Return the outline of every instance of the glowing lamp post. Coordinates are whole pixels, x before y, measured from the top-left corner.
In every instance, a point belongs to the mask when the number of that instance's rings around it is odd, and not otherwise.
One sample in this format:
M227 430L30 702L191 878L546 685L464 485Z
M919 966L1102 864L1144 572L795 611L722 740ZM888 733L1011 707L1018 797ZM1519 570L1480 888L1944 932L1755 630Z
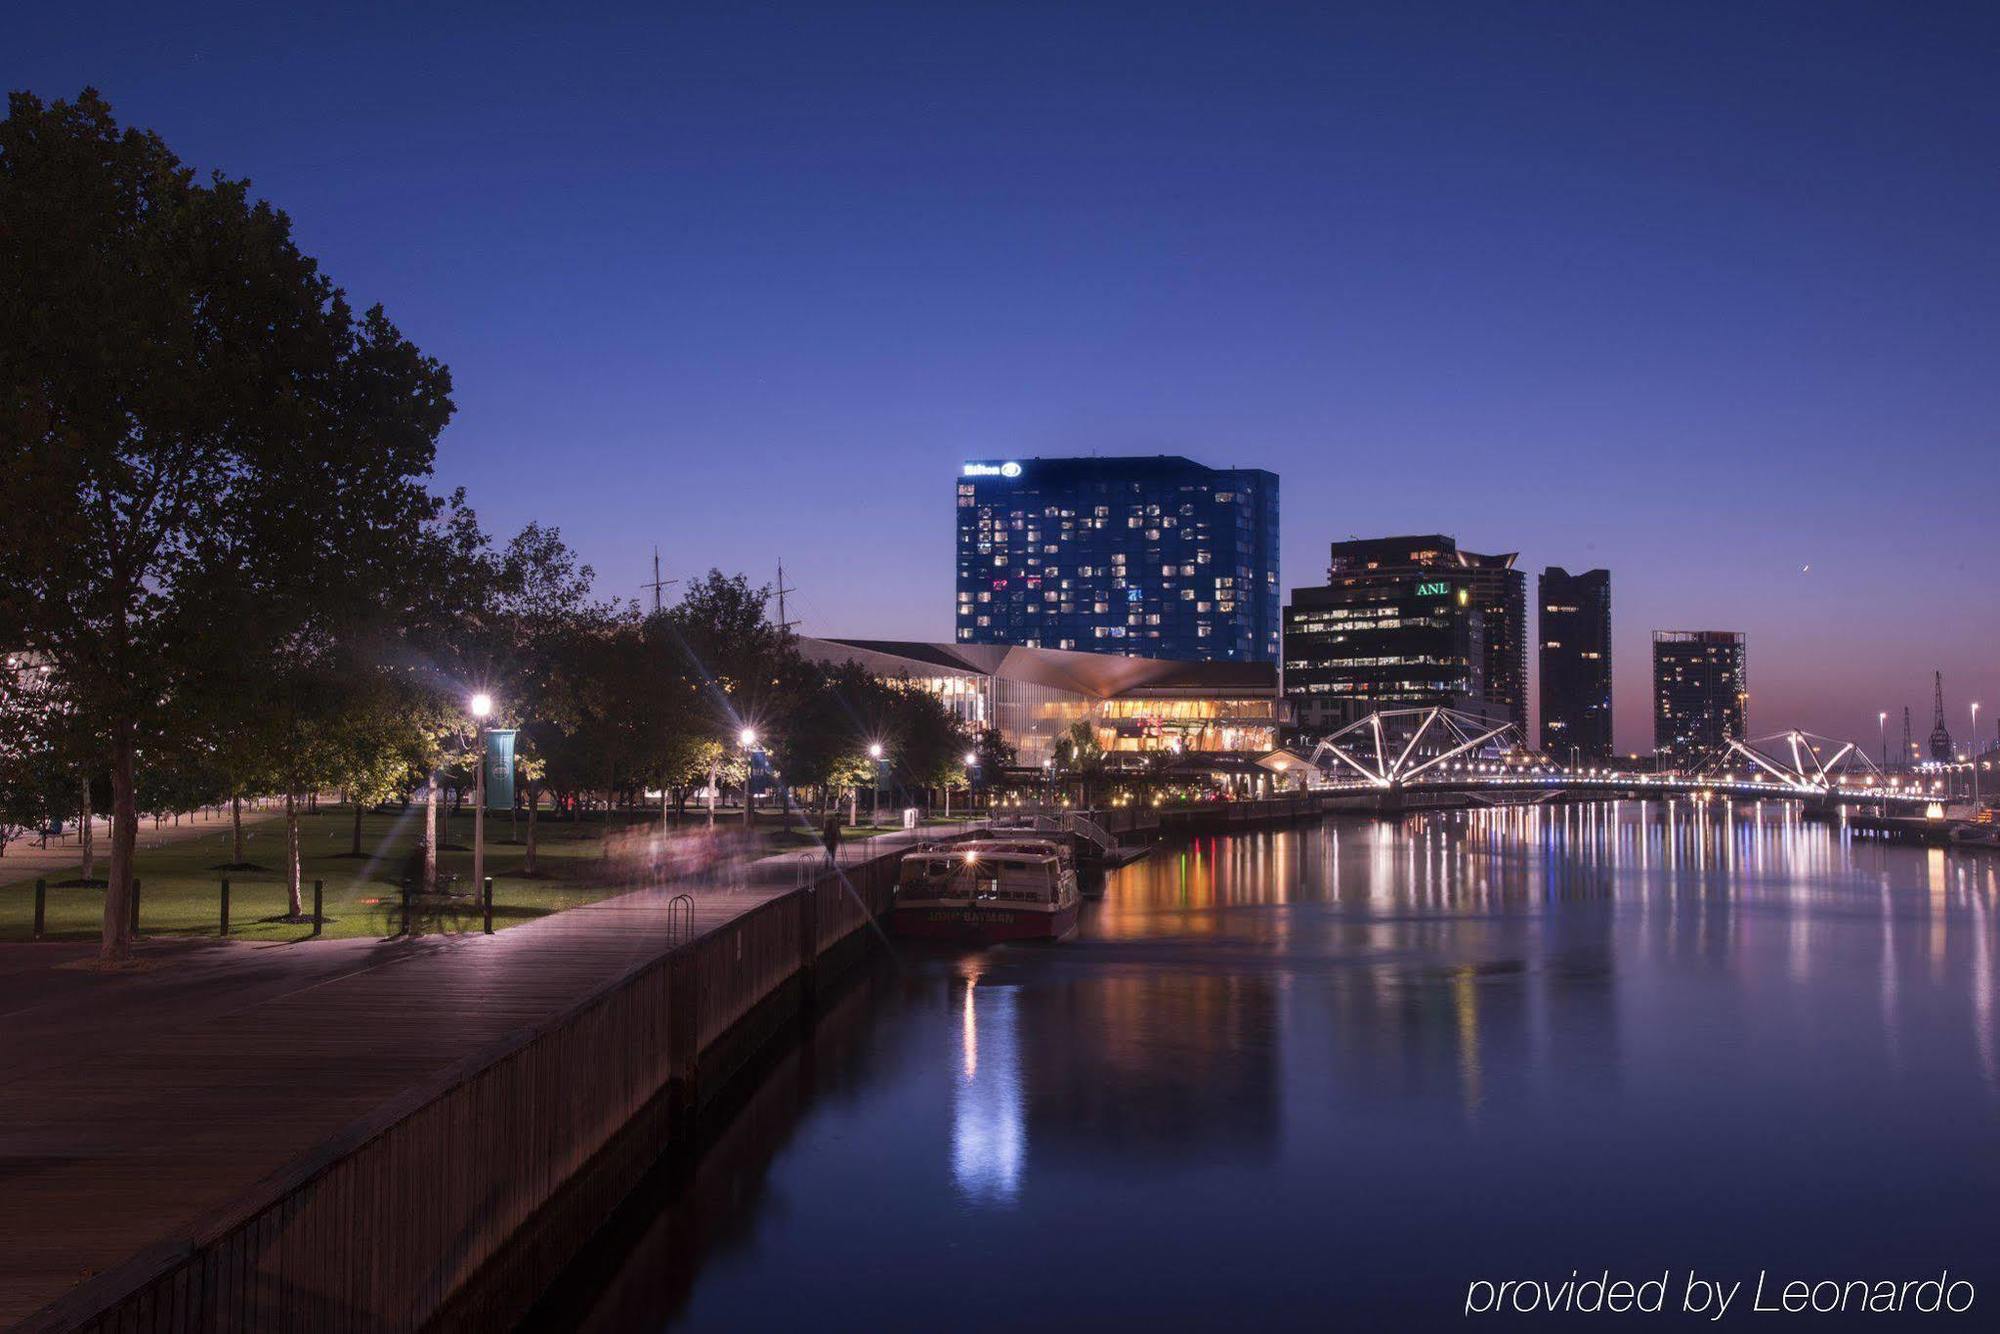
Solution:
M754 728L744 727L739 733L739 741L744 752L745 766L744 807L744 822L747 829L754 824L753 780L753 767L754 751L758 741L758 734Z
M962 757L966 773L966 779L968 788L967 809L968 816L975 806L974 792L974 781L978 764L977 751L967 750ZM949 818L949 784L946 789L945 811L946 817Z
M477 692L471 698L468 705L478 732L477 773L475 783L475 825L473 851L473 890L476 895L484 895L484 833L486 798L486 775L488 756L485 723L493 711L493 699L487 692Z
M871 825L880 828L879 809L883 783L883 763L885 752L883 745L878 741L869 744L867 751L873 765L873 787L871 795Z
M1977 717L1980 706L1976 701L1971 704L1971 728L1969 752L1969 766L1971 773L1971 802L1976 806L1980 803L1979 766L1980 743L1977 725Z

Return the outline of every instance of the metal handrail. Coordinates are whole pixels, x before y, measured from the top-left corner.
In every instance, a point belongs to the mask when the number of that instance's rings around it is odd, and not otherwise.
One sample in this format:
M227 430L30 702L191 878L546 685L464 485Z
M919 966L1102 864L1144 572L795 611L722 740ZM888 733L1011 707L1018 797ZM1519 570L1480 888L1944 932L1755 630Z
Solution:
M667 924L669 934L685 939L692 938L694 921L694 899L690 894L683 892L670 897L667 906Z

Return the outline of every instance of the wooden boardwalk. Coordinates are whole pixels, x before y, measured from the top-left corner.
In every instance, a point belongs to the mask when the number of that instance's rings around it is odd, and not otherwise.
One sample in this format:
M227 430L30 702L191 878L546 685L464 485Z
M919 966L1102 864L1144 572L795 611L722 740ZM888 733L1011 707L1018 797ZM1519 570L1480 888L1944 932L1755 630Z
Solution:
M8 1015L0 1072L0 1326L22 1320L89 1277L191 1228L364 1116L525 1029L563 1013L610 979L642 966L689 936L671 927L668 901L688 885L625 894L486 935L276 946L293 962L273 962L273 948L210 946L192 981L180 976L175 946L154 951L155 969L120 975L66 969L61 1004L28 1005ZM711 931L796 886L801 857L788 854L754 864L730 887L693 888L695 937ZM896 848L903 838L844 850L844 864ZM219 949L242 955L242 969L213 962ZM27 949L85 954L78 947L20 946Z

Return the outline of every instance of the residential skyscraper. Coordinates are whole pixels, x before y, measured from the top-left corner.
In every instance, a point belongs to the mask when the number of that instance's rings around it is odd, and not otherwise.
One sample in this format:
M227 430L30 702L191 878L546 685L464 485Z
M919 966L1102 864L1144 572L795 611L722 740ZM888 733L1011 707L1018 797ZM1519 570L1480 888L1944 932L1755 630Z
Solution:
M1573 575L1560 567L1547 567L1538 578L1538 598L1540 621L1539 658L1540 750L1554 757L1608 760L1613 750L1610 573L1596 569Z
M1738 631L1655 631L1653 635L1654 747L1662 763L1685 767L1722 751L1730 738L1744 738L1747 712L1747 666L1745 637Z
M1261 469L1213 469L1175 455L1149 457L995 460L964 463L956 485L957 547L956 641L1192 660L1276 661L1278 650L1278 477Z

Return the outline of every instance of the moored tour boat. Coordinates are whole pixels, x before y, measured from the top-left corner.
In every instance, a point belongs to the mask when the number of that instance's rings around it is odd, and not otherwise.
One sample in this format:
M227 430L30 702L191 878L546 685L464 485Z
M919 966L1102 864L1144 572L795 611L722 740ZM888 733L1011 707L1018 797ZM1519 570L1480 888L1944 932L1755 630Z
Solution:
M1054 840L1015 838L975 840L915 850L903 856L890 926L901 935L966 940L1060 940L1076 927L1080 904L1077 877L1067 848Z

